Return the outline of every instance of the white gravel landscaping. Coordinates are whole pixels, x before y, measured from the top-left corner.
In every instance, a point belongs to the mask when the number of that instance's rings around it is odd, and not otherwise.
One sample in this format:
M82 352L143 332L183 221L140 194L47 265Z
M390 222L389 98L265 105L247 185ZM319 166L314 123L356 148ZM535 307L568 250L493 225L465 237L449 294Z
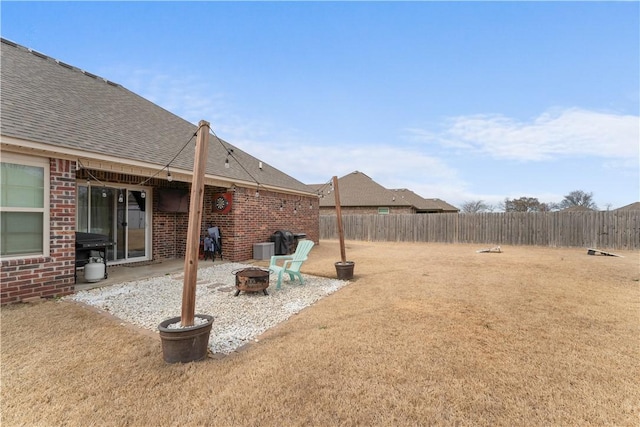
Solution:
M284 278L281 289L275 290L277 277L271 273L267 296L261 292L241 293L236 298L235 278L234 271L253 266L237 263L226 263L198 269L196 292L196 314L206 314L214 316L214 320L209 342L209 347L212 353L229 354L245 344L256 340L259 335L320 299L338 290L350 282L340 280L304 275L305 285L300 285L298 281L290 283L288 277ZM64 299L81 302L101 309L123 320L144 328L157 332L159 323L167 319L180 316L182 299L183 273L141 280L80 291Z

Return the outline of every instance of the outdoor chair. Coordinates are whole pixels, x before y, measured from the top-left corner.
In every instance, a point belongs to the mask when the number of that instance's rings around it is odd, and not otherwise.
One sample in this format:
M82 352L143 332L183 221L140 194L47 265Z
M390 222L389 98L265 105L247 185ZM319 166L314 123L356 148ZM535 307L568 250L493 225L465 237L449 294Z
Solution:
M288 255L280 255L272 256L270 260L269 270L278 274L276 289L280 289L283 275L286 272L289 276L291 281L295 281L296 276L299 280L301 285L305 283L302 274L300 273L300 269L304 261L306 261L310 251L314 245L313 240L299 240L295 253ZM282 265L277 264L282 260Z

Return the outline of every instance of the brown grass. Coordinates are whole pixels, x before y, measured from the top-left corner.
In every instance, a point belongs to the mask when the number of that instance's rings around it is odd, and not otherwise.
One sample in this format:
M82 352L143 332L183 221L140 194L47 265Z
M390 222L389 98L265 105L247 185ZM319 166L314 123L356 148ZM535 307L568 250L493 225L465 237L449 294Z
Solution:
M640 410L640 354L638 328L640 321L639 253L620 251L625 258L587 256L586 250L504 246L501 254L476 254L476 245L347 242L347 258L356 262L354 282L265 334L258 343L232 356L184 365L164 364L158 339L68 301L2 308L1 360L2 364L2 425L162 426L177 425L245 426L424 425L638 425ZM340 259L337 241L322 241L312 252L303 272L335 277L334 262Z

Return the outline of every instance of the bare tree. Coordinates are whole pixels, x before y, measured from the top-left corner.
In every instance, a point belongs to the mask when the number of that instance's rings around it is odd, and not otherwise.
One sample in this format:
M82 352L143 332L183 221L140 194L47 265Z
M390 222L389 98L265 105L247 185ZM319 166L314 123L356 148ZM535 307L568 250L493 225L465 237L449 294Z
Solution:
M518 199L512 199L506 198L503 205L505 212L533 212L548 211L552 210L552 206L550 204L542 203L536 198L530 197L522 197Z
M596 210L597 206L593 199L593 193L587 193L581 190L575 190L564 196L564 199L560 202L559 207L562 209L564 209L575 206L582 206L587 208Z
M472 213L491 212L494 210L494 206L489 205L482 200L473 200L471 201L466 201L461 205L461 209L463 213Z

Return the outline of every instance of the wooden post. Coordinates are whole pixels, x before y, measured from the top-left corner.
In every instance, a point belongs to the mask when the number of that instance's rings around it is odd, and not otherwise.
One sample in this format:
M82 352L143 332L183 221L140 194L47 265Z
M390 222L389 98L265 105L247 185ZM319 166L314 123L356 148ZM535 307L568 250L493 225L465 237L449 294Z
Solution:
M341 209L339 192L338 183L338 179L336 175L332 179L334 190L335 204L336 206L337 222L341 254L341 259L342 263L346 263L346 255L344 239L344 234L341 215Z
M185 255L181 321L182 326L193 326L194 324L196 286L199 250L204 191L204 178L207 160L210 124L202 119L199 124L196 141L194 163L189 212L187 238Z

